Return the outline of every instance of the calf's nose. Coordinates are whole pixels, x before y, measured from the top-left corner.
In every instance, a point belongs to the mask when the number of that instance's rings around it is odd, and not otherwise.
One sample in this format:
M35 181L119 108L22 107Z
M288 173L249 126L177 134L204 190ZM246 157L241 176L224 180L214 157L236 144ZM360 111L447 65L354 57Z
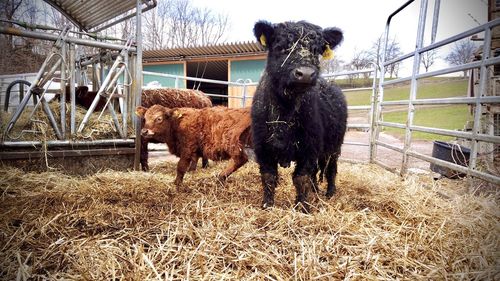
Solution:
M292 72L294 81L298 83L310 84L311 83L315 80L317 75L315 69L314 69L310 67L302 66L297 68Z
M144 137L149 137L154 135L154 134L151 130L143 128L142 130L141 128L141 135Z

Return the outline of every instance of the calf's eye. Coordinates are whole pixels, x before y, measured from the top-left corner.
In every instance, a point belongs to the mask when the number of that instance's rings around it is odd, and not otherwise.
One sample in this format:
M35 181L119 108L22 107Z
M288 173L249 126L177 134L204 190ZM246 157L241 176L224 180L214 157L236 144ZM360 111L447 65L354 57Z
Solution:
M156 120L156 122L162 122L163 118L162 120L162 117L157 117Z

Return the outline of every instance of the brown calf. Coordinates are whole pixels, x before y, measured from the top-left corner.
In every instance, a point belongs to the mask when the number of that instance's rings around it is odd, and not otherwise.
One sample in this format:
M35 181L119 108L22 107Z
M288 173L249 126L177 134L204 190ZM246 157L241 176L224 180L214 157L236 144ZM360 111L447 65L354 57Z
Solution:
M183 177L192 162L203 156L213 161L230 160L226 169L219 174L219 179L224 180L232 173L248 161L248 157L244 149L246 145L251 146L251 125L250 108L236 109L231 109L224 107L214 107L198 109L190 108L167 108L160 105L154 105L148 109L141 107L137 107L136 114L145 120L141 135L146 138L152 138L166 142L170 152L180 158L177 167L177 176L174 183L179 186L182 182Z

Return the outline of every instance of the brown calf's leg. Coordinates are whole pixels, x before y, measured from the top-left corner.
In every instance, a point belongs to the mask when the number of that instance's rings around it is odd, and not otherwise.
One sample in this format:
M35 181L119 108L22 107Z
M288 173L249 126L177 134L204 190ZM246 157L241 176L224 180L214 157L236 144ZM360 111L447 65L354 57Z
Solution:
M245 164L248 160L248 157L245 155L240 155L240 156L233 158L230 159L228 164L225 170L221 172L218 176L219 181L225 181L229 175L230 175L235 171Z
M181 156L181 157L177 165L177 175L175 180L174 183L178 188L181 186L183 179L184 176L190 165L191 161L192 160L188 157Z

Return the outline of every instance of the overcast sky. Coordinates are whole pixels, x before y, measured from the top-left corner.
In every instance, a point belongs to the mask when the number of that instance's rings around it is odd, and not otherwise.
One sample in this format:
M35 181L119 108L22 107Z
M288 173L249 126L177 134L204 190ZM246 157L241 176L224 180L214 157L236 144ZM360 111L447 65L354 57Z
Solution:
M391 13L404 4L407 0L332 0L328 1L322 0L284 1L260 0L243 1L227 0L192 0L194 5L201 7L207 7L218 12L228 14L231 22L227 42L250 41L255 40L252 32L254 23L261 19L276 23L276 22L306 20L324 28L334 26L341 28L344 32L344 42L336 51L336 55L345 61L349 61L355 51L369 49L373 43L384 31L387 18ZM443 39L452 35L466 30L487 22L487 0L441 0L440 18L438 26L437 40ZM420 1L416 1L394 18L391 24L391 37L395 36L401 46L404 53L413 52L416 40L416 30L420 5ZM429 14L427 18L431 20L435 0L429 0ZM426 24L426 40L430 41L431 21Z

